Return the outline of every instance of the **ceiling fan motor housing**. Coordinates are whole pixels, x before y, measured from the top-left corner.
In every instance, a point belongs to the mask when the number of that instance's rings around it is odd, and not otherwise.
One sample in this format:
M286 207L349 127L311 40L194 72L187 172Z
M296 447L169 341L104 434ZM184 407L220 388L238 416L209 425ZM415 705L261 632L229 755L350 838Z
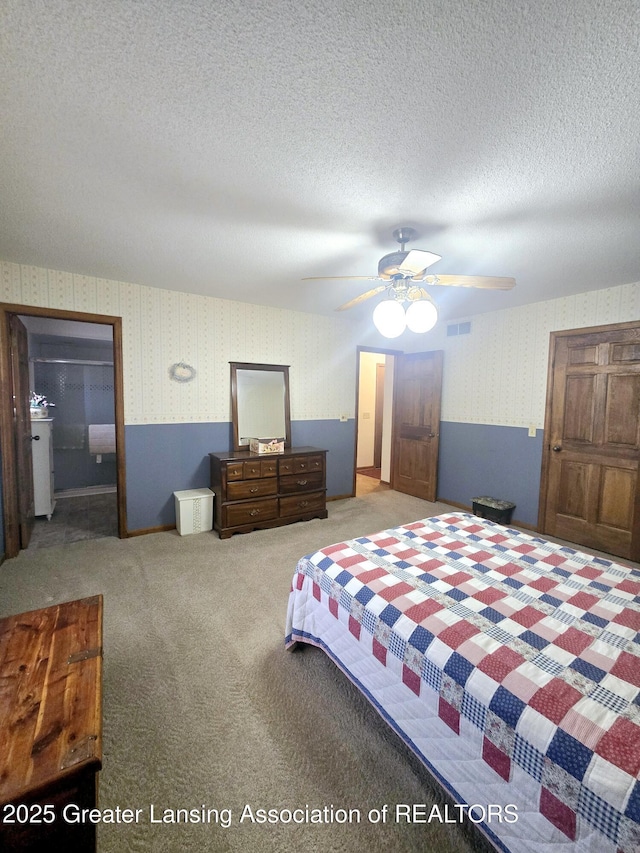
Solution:
M386 280L390 279L394 276L399 276L406 277L406 273L404 273L399 269L409 252L394 252L388 254L381 258L378 264L378 274L381 278Z

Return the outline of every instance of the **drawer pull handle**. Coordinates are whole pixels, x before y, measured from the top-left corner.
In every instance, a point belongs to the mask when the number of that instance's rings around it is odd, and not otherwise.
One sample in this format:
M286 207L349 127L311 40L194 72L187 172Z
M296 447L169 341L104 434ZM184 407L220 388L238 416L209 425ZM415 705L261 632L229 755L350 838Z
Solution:
M307 479L299 479L297 482L298 485L303 486L307 484L308 483Z
M305 469L306 466L305 463L301 463L300 466L301 469Z
M305 500L304 500L300 502L299 505L301 508L305 508L309 503L309 501Z
M254 510L250 511L249 515L253 517L260 514L260 510L258 509L252 509Z
M255 493L259 491L259 488L257 487L253 487L248 490L252 493Z

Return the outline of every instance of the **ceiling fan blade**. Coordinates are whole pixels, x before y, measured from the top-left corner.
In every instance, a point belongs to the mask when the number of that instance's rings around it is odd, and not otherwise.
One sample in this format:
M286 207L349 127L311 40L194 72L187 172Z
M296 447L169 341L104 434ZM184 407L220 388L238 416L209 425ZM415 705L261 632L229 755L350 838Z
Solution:
M437 261L441 260L441 256L428 251L418 250L410 250L398 269L401 273L408 275L416 275L420 273Z
M317 276L315 277L305 277L301 280L305 281L314 280L355 280L376 281L381 280L379 276Z
M346 310L362 302L386 289L387 285L381 285L361 294L350 301L342 305L335 310L339 311Z
M515 278L505 277L495 277L452 275L434 275L424 277L424 283L428 285L437 285L480 288L485 289L508 290L512 289L516 283Z

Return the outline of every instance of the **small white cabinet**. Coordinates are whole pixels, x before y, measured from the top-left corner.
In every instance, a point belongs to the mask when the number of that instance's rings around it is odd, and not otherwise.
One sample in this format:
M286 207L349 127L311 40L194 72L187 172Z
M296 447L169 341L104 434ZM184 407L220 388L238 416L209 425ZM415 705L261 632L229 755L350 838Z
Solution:
M45 419L31 419L33 472L35 516L46 515L49 521L55 507L54 492L53 445L52 431L53 418Z

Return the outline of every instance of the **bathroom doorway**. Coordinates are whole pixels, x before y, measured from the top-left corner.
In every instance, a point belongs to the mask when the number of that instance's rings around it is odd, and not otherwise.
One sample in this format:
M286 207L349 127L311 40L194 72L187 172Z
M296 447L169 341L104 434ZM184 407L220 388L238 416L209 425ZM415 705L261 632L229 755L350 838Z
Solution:
M113 332L112 325L18 315L28 332L29 382L31 391L48 401L49 448L34 446L34 481L37 487L42 475L38 468L50 464L53 472L53 498L39 515L36 498L36 516L28 547L32 549L96 538L118 535ZM45 424L38 424L40 431Z

